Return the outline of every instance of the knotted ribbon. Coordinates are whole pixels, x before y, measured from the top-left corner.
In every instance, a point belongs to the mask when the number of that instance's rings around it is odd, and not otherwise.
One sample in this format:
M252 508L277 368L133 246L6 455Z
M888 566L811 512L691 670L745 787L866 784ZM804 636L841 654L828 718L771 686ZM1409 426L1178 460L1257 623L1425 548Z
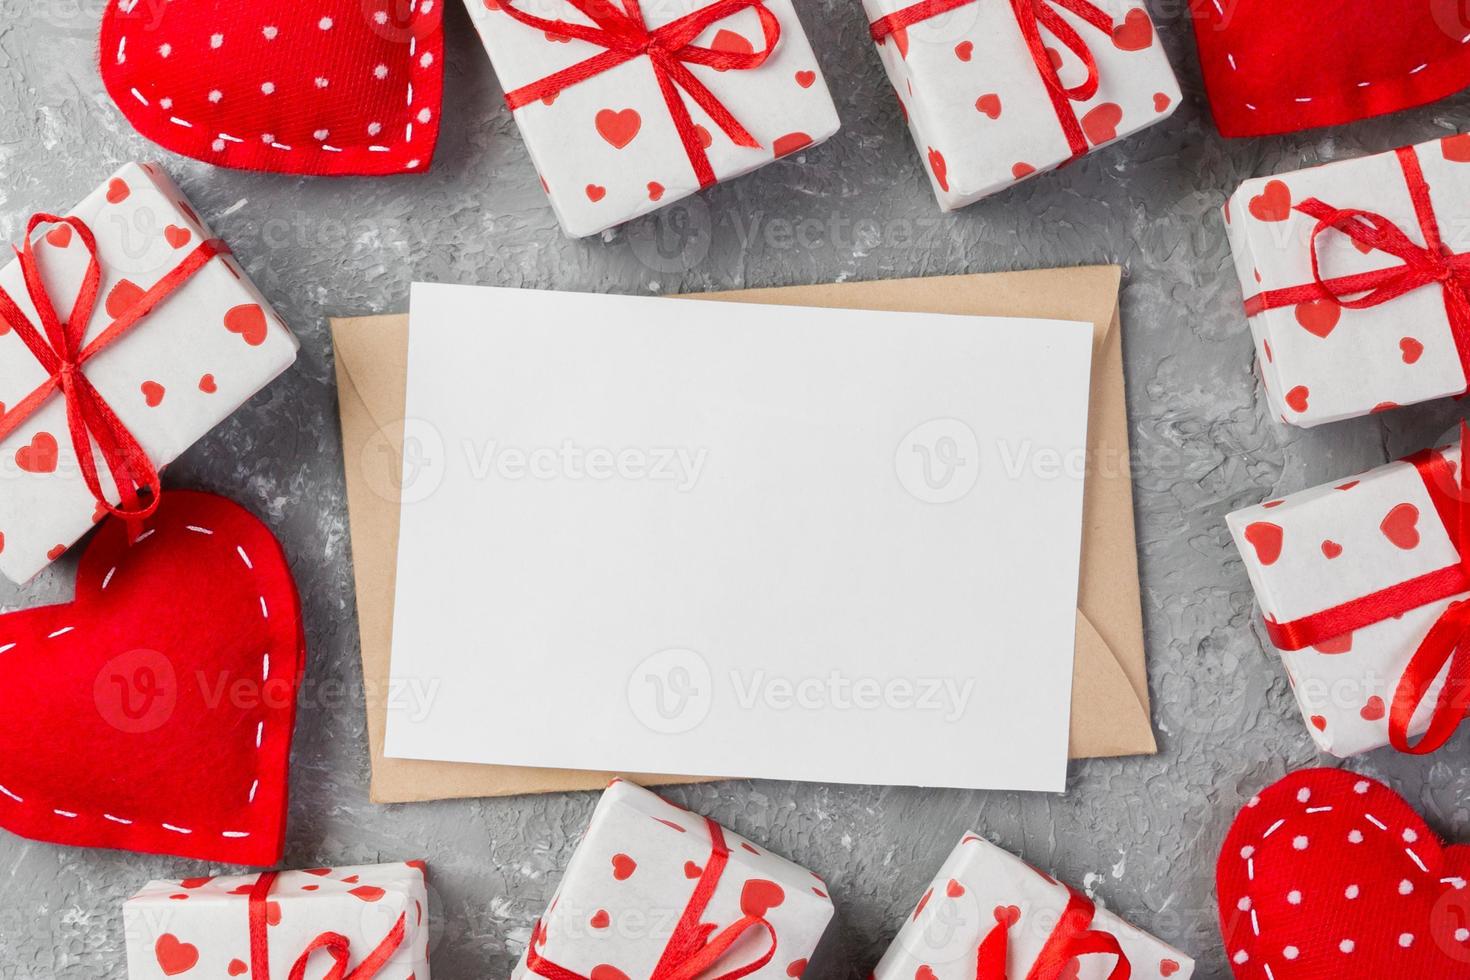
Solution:
M525 12L515 5L523 0L495 0L492 5L521 23L554 36L582 40L606 50L570 67L507 93L506 102L513 111L537 100L551 100L564 90L641 56L647 56L679 137L702 188L717 182L703 142L706 136L694 122L680 92L686 93L737 146L759 149L760 145L731 112L687 66L700 65L721 71L758 69L768 60L780 38L780 20L759 0L719 0L654 30L648 28L638 0L621 0L621 7L612 0L564 0L592 21L591 25L544 18ZM748 9L757 11L764 36L764 48L752 52L724 51L692 44L709 26Z
M777 948L776 930L763 916L748 914L721 931L714 923L701 923L702 918L717 889L730 857L722 828L713 821L705 818L711 838L711 853L689 901L649 980L738 980L761 969L771 962ZM736 943L753 929L764 929L770 940L769 949L755 961L706 978L706 972L722 966ZM544 925L538 921L534 927L527 953L527 966L531 973L549 980L590 980L585 976L547 960L536 948L545 938Z
M1100 74L1096 58L1085 39L1058 11L1066 10L1109 36L1116 26L1112 16L1088 0L1009 0L1029 52L1043 80L1074 159L1088 153L1089 144L1074 104L1091 100L1099 90ZM889 37L922 22L982 0L923 0L870 23L870 35L881 44ZM1087 71L1087 79L1077 86L1066 86L1041 34L1043 28L1081 60Z
M1312 615L1284 623L1265 620L1268 636L1279 649L1293 651L1313 646L1439 600L1470 591L1470 474L1465 465L1467 426L1461 422L1461 463L1456 467L1439 450L1429 449L1404 460L1416 467L1436 511L1457 550L1458 560L1453 564ZM1398 751L1421 756L1438 750L1454 735L1470 706L1470 600L1451 603L1422 640L1397 685L1389 716L1390 742ZM1447 664L1449 668L1426 733L1416 745L1409 742L1411 721Z
M350 939L338 933L324 932L309 943L295 962L289 974L289 980L304 980L309 962L316 952L326 949L334 964L322 980L372 980L392 958L404 942L406 934L406 913L403 913L384 939L349 973L347 969L351 953ZM269 908L268 897L278 875L277 871L260 874L249 895L249 919L251 970L251 980L269 980Z
M1430 193L1416 150L1409 146L1396 151L1424 243L1417 244L1389 218L1368 210L1335 208L1315 198L1301 202L1294 209L1316 220L1309 242L1314 282L1299 286L1266 291L1245 301L1247 315L1319 301L1331 302L1348 309L1363 309L1383 305L1421 288L1437 284L1442 287L1449 326L1468 385L1470 377L1470 253L1456 253L1444 243ZM1318 239L1329 230L1337 230L1365 249L1387 253L1401 260L1402 264L1381 270L1324 279Z
M1059 980L1070 963L1085 955L1108 954L1116 956L1117 961L1109 975L1109 980L1130 980L1131 964L1115 935L1090 928L1096 913L1095 903L1070 888L1068 903L1030 970L1024 980ZM1008 980L1007 964L1010 920L1002 918L980 944L976 980Z
M98 299L102 275L95 236L84 220L41 213L33 216L28 223L24 244L15 251L32 304L41 323L39 331L4 288L0 286L0 325L14 330L48 377L16 405L0 412L0 441L8 438L57 392L64 398L69 432L82 475L91 494L108 513L128 520L132 527L155 511L160 497L159 473L145 451L84 373L85 365L132 330L145 317L227 247L218 240L203 241L89 343L82 345ZM63 321L47 290L33 243L38 229L46 225L69 226L89 252L88 267L70 311ZM102 487L94 451L103 458L120 499L116 506L109 501Z

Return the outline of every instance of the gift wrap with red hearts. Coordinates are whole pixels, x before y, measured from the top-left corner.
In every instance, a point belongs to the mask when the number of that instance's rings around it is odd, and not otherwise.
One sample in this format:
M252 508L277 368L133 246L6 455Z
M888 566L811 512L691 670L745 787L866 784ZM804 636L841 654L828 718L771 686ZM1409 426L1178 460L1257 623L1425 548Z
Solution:
M1400 150L1245 182L1226 203L1223 213L1256 349L1258 368L1274 413L1291 425L1308 427L1465 392L1470 346L1470 318L1460 284L1443 281L1444 274L1464 275L1463 229L1470 212L1470 135L1456 135Z
M1011 854L973 833L965 835L945 862L871 976L873 980L1001 980L1034 977L1065 977L1077 980L1102 980L1130 976L1136 980L1188 980L1194 973L1193 959L1138 929Z
M1426 733L1434 721L1447 738L1464 713L1456 690L1446 690L1444 657L1427 661L1420 651L1431 635L1454 625L1447 617L1470 592L1459 549L1464 493L1456 482L1461 451L1458 445L1431 450L1372 470L1229 514L1226 520L1252 583L1270 640L1280 654L1310 734L1321 750L1346 758Z
M938 0L863 0L879 52L943 211L958 209L1161 121L1173 113L1180 101L1180 88L1146 9L1134 0ZM1094 62L1093 86L1085 57Z
M1248 802L1237 817L1221 849L1217 867L1218 905L1225 950L1237 980L1465 980L1470 977L1470 848L1443 845L1428 825L1401 797L1382 784L1344 770L1314 769L1292 773Z
M653 976L673 978L744 976L759 980L799 977L826 930L834 911L824 882L813 873L631 783L617 779L605 791L546 914L534 927L531 942L510 980L626 980Z
M649 33L677 24L712 21L687 43L714 55L686 52L687 57L706 60L723 55L753 59L769 48L770 54L758 67L718 69L660 51L660 60L673 62L669 72L658 70L649 54L623 54L624 35L633 30L629 16L602 5L609 27L597 26L583 8L596 9L588 0L469 0L468 6L557 217L568 235L589 236L698 192L710 182L730 180L831 137L841 126L832 99L791 0L691 0L687 3L647 5L646 10L627 0ZM707 110L722 106L752 145L739 145ZM516 20L509 11L565 23L569 36ZM686 114L689 145L681 135L670 99ZM710 172L700 178L696 158L706 159ZM528 93L526 104L516 107L520 93ZM779 26L775 40L769 43L771 27Z
M298 342L221 243L220 250L115 341L80 367L81 373L158 470L164 467L294 362ZM145 295L213 237L177 186L158 165L127 164L70 212L95 235L101 277L94 310L81 338L88 345L145 300ZM84 479L68 420L67 398L54 389L0 443L0 466L7 477L0 485L0 572L17 583L26 582L66 550L105 514ZM34 252L45 294L60 316L67 316L81 291L90 258L81 232L66 223L36 233ZM0 316L0 414L17 412L24 401L54 379L16 329ZM45 341L42 323L18 259L0 270L0 287ZM104 492L114 505L120 498L100 452L96 455Z
M340 977L350 975L361 980L430 980L427 874L422 861L280 872L263 881L256 875L151 882L125 903L123 911L129 980L162 980L176 977L203 980ZM292 971L303 958L307 962L303 975ZM335 970L333 964L340 959L345 969Z

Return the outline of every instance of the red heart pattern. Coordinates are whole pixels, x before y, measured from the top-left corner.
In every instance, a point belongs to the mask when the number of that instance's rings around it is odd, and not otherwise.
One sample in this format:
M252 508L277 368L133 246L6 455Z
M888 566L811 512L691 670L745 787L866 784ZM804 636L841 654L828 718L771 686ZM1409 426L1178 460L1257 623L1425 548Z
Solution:
M1261 194L1253 196L1248 205L1249 212L1258 220L1265 222L1283 222L1290 216L1292 205L1291 191L1286 184L1279 180L1269 180Z
M943 191L947 192L949 188L946 162L941 152L931 147L927 151L930 168L936 181Z
M143 382L140 387L146 403L149 407L156 407L162 403L166 391L163 385L151 380Z
M442 81L442 1L399 5L385 0L323 0L307 5L258 4L247 0L170 0L167 18L158 18L130 0L110 0L103 17L100 43L102 76L111 99L141 134L172 151L216 165L254 170L319 175L371 175L423 171L429 166L438 136Z
M1281 526L1268 522L1254 522L1245 529L1245 538L1252 546L1260 563L1268 566L1275 563L1281 555L1284 537L1284 532Z
M975 105L978 111L993 120L1000 118L1002 111L1002 104L999 95L995 93L987 93L978 98Z
M611 862L614 878L619 881L624 881L631 877L637 868L637 862L627 854L619 853L612 857Z
M1094 147L1114 140L1118 137L1117 129L1123 118L1123 110L1117 103L1104 102L1087 111L1081 118L1082 129L1088 140Z
M1298 323L1311 334L1324 339L1329 336L1339 323L1343 308L1334 300L1322 299L1300 304L1295 308L1295 316Z
M56 470L59 456L59 447L56 439L50 432L41 431L36 433L28 444L17 449L15 456L16 465L25 472L36 474L52 473Z
M616 149L622 149L629 145L640 131L642 122L641 116L635 109L627 108L622 110L602 109L595 116L595 127L602 138Z
M1415 505L1405 502L1394 506L1383 519L1380 525L1380 529L1386 538L1397 547L1403 550L1412 550L1419 545L1421 538L1417 526L1420 514L1419 510Z
M191 971L199 962L199 953L197 947L192 944L182 941L170 933L165 933L158 938L155 944L155 955L159 966L165 976L175 976Z
M1147 12L1139 8L1133 8L1127 13L1123 22L1115 27L1112 34L1113 43L1122 51L1142 51L1152 46L1154 36L1153 25Z
M1238 980L1316 980L1320 978L1462 978L1470 974L1470 932L1465 929L1465 913L1470 907L1470 847L1444 847L1416 813L1399 796L1380 783L1343 770L1315 769L1294 773L1263 792L1241 811L1224 842L1217 867L1219 911L1227 956Z
M227 311L222 322L228 331L240 335L249 346L258 346L265 341L268 329L268 323L263 309L257 304L240 304Z
M124 521L106 519L80 555L74 601L0 615L0 643L18 655L0 658L0 712L27 717L28 725L0 729L0 826L23 837L60 844L123 849L235 864L266 865L279 861L284 841L288 764L304 645L297 593L281 547L263 524L229 500L203 493L171 490L132 547Z

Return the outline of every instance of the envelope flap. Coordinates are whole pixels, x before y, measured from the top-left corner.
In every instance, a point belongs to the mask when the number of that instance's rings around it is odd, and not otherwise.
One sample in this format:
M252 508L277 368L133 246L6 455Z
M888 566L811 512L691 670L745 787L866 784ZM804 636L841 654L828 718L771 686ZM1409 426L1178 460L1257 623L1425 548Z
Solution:
M1072 758L1101 758L1155 754L1157 748L1148 711L1140 700L1113 649L1083 613L1079 611L1077 618L1076 658L1074 662L1074 708L1070 732L1070 754ZM1106 711L1088 712L1075 698L1077 692L1084 692L1091 703L1106 706Z
M331 321L334 352L342 373L350 382L365 409L377 427L384 428L388 422L397 421L405 402L407 378L408 317L404 315L384 315ZM398 433L393 439L401 439L401 427L393 426ZM396 415L386 410L396 408Z

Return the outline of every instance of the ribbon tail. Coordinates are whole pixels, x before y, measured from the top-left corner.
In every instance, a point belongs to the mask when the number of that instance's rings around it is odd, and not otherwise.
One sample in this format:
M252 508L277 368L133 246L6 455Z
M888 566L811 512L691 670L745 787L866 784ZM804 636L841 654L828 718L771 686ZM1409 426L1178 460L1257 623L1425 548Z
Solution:
M345 980L372 980L391 959L402 945L406 934L406 912L401 914L393 928L385 938L351 973L347 974Z
M660 90L675 124L676 129L701 188L709 187L717 182L714 172L688 109L671 74L676 65L667 54L650 50L649 55Z
M757 927L764 928L768 935L770 943L764 954L753 962L710 978L710 980L739 980L763 968L770 963L777 950L778 940L774 927L764 918L748 915L711 938L705 946L680 964L662 980L695 980L718 965L728 954L731 949L748 931Z
M1009 946L1009 920L999 922L986 936L979 946L976 980L1007 980L1007 970Z
M1416 651L1398 685L1391 708L1389 730L1391 744L1400 752L1413 755L1426 755L1443 747L1456 732L1470 703L1470 620L1470 601L1453 603L1432 627ZM1428 729L1418 743L1411 745L1409 734L1414 715L1427 697L1430 689L1448 662L1449 668Z

